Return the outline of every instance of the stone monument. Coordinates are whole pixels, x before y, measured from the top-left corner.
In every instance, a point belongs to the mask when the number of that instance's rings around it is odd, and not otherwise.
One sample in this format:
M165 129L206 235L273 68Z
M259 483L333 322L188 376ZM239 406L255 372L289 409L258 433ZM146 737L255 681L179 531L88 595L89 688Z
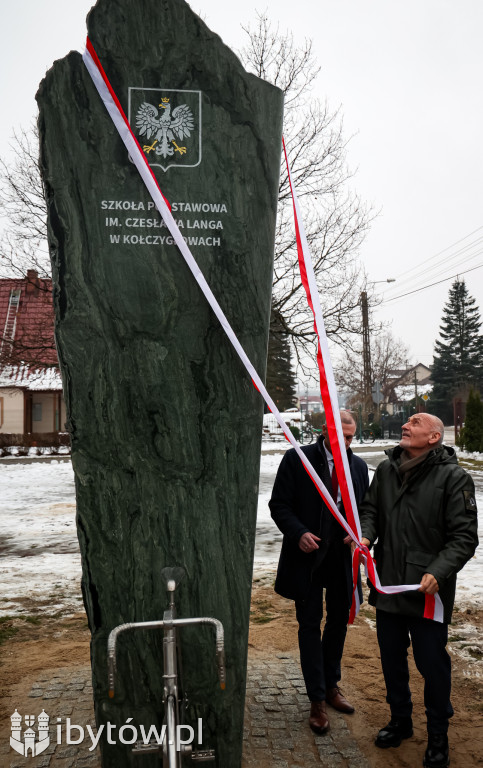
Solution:
M240 765L250 599L263 403L160 218L92 82L79 53L73 51L49 70L38 91L41 163L48 207L49 241L53 271L56 337L63 380L77 489L77 524L83 564L82 590L92 636L91 649L97 724L148 726L162 723L162 634L146 630L126 637L120 648L118 694L109 700L106 662L108 633L122 622L161 620L168 601L160 573L164 566L183 566L188 574L179 587L178 616L213 616L224 622L227 669L227 690L219 691L210 629L181 632L184 688L189 696L187 722L203 719L203 746L216 749L216 766L234 768ZM264 376L269 322L274 237L281 148L282 94L278 89L245 72L237 58L182 0L100 0L88 15L88 35L192 252L255 368ZM101 738L103 766L117 768L135 763L142 768L159 765L159 756L132 757L131 747L120 744L112 730L114 745Z

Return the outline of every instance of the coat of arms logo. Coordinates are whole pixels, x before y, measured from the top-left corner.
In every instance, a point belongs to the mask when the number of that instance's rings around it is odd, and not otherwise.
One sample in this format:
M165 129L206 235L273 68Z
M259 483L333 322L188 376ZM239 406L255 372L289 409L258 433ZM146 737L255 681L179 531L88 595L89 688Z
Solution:
M38 718L38 740L35 732L32 728L35 722L35 717L32 715L26 715L24 719L25 723L28 727L23 733L23 740L21 726L22 718L17 709L11 717L11 730L10 745L15 751L24 756L37 756L46 750L50 743L49 730L49 717L43 709Z
M129 93L128 120L151 166L167 171L171 167L195 167L201 163L201 91L140 88L131 87Z

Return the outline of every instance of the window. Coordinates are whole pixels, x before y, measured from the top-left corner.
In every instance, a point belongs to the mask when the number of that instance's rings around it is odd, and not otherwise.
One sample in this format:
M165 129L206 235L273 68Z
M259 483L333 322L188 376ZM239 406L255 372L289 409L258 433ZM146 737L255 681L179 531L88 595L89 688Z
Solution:
M32 421L42 421L42 403L33 403L32 408Z

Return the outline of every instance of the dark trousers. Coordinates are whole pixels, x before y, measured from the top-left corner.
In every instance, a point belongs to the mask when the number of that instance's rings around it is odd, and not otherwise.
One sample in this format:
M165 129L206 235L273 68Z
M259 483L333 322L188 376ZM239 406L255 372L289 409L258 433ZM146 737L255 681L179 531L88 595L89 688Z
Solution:
M448 625L422 618L414 618L376 610L377 635L381 654L381 660L387 693L386 699L390 707L392 717L410 717L412 713L411 691L409 687L408 648L412 642L414 659L418 670L424 679L424 700L426 711L428 732L438 734L446 733L448 729L448 720L454 714L450 700L451 684L451 661L446 649L448 634Z
M321 566L314 572L310 592L305 600L295 602L297 620L299 624L298 635L301 665L308 697L312 702L325 701L326 691L336 686L341 677L341 661L347 629L350 607L346 576L341 557L336 559L331 564L326 558ZM325 586L326 617L324 629L321 637L321 622L323 615L323 596Z

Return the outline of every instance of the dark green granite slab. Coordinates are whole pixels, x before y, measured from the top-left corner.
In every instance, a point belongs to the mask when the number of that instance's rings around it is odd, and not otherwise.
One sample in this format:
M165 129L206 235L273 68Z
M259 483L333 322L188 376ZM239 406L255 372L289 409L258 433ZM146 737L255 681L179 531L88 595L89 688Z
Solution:
M77 53L70 53L48 72L39 89L41 158L48 207L58 350L63 377L77 489L78 527L83 566L83 591L91 631L94 690L98 724L157 723L162 721L162 637L147 631L120 642L120 682L115 700L107 698L106 647L109 631L120 622L161 619L167 600L159 573L164 566L183 565L188 574L179 591L179 615L221 618L226 631L227 689L221 693L217 682L213 637L209 628L182 630L184 685L190 697L188 721L203 717L204 746L217 749L217 767L234 768L240 764L251 578L257 501L262 402L157 213ZM154 145L147 156L186 238L203 272L257 371L264 374L269 320L274 233L281 144L282 95L279 90L245 72L236 57L181 0L101 0L88 16L88 33L135 132L144 104L155 121L189 112L188 135L169 137L167 133L139 136L142 146ZM154 757L132 757L130 749L103 742L103 766L158 765Z

